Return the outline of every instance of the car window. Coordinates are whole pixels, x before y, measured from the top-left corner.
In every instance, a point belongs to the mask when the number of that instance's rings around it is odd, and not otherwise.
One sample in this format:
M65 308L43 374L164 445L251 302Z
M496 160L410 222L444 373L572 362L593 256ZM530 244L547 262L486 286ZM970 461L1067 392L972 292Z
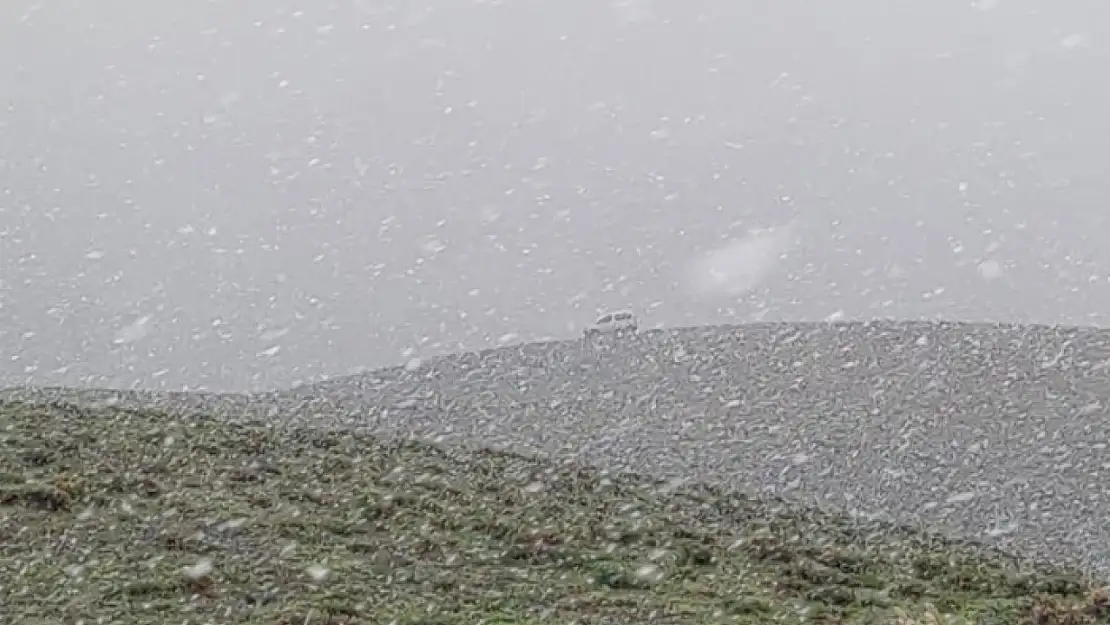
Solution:
M613 319L612 315L605 315L597 319L596 323L600 324L607 323L611 322Z
M614 319L620 321L628 320L632 318L631 313L620 313L615 315L614 314Z

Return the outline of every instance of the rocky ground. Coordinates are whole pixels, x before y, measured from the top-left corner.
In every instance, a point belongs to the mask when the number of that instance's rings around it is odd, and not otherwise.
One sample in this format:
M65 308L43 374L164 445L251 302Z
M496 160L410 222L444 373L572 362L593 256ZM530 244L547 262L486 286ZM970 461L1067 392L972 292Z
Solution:
M893 321L825 324L762 324L649 332L631 340L534 344L449 357L259 396L125 396L123 400L148 405L154 399L173 410L207 409L235 419L262 419L312 425L354 427L381 434L417 435L572 458L589 464L648 473L671 480L708 479L751 491L767 492L847 510L859 516L882 515L901 522L920 523L1105 573L1110 572L1110 453L1104 427L1110 393L1110 332L1092 329ZM113 396L101 392L83 397L103 402Z

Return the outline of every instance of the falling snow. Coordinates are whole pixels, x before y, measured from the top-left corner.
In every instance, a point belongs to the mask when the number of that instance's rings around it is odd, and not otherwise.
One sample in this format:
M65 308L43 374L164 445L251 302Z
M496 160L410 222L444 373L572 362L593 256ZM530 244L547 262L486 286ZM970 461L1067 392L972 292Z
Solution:
M985 260L978 265L979 274L985 279L996 279L1002 276L1004 272L1002 264L995 260Z
M149 334L150 330L150 323L153 318L149 315L145 315L136 319L116 332L113 343L117 345L123 345L133 343L141 340Z
M1110 291L1107 196L1104 81L1098 79L1110 13L1103 5L975 0L911 8L815 5L803 18L772 2L754 19L728 1L688 9L659 0L610 0L570 6L481 0L462 12L442 3L382 8L370 2L235 5L184 3L173 14L143 9L118 20L95 3L32 3L14 12L0 44L14 87L0 106L0 386L272 393L264 418L293 418L315 392L344 406L346 425L570 455L574 459L682 480L723 475L759 490L818 499L859 513L950 523L966 533L1032 549L1096 552L1109 543L1103 501L1108 338ZM303 583L343 579L341 564L305 562L294 543L280 551ZM636 328L584 341L600 310L633 312ZM81 512L74 522L143 514L139 501L120 497ZM531 474L512 478L513 495L536 502L551 495L551 482ZM208 559L165 565L195 581L219 576ZM167 453L191 444L188 435L151 432L155 452ZM656 582L668 571L663 556L625 574ZM237 516L204 527L229 539L253 522ZM93 565L59 565L73 585L95 574ZM59 63L59 40L73 52Z
M320 564L316 564L309 567L307 570L308 575L316 582L321 582L325 580L330 576L331 572L329 568Z
M777 263L781 261L790 244L790 228L783 228L753 234L731 242L706 254L691 264L689 271L690 278L696 291L704 295L738 295L754 288L771 273Z
M204 558L194 564L184 567L182 572L185 577L196 580L207 577L213 573L214 569L212 559Z
M1060 45L1065 48L1080 48L1087 47L1091 44L1089 39L1086 35L1075 33L1077 34L1072 34L1065 37L1061 40Z

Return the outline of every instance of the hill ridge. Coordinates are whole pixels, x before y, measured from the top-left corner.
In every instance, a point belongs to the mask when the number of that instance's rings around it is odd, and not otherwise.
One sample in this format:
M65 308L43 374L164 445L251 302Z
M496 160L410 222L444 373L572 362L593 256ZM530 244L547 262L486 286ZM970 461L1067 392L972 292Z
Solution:
M1103 432L1110 412L1110 331L1076 326L878 320L867 322L769 323L670 329L624 341L563 341L459 354L266 394L212 397L183 394L168 400L155 394L136 400L111 391L69 392L85 401L162 406L171 413L204 410L235 420L260 420L497 447L664 477L722 482L741 489L830 505L860 514L884 514L899 522L918 521L1041 555L1110 571L1110 529L1099 520L1110 517L1110 503L1102 486L1110 481L1110 456Z

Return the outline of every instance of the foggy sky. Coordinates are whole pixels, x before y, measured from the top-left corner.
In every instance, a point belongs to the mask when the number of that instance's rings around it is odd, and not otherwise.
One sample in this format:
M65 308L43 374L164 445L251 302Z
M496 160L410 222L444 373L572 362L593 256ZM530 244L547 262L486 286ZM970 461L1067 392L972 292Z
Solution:
M790 319L898 317L1110 325L1110 208L1107 204L1110 91L1107 81L1110 5L1100 1L760 2L729 0L474 0L306 2L279 0L156 3L118 0L37 2L10 0L0 10L0 382L247 390L408 361L412 357L546 337L573 337L605 307L631 307L647 326ZM705 253L769 227L783 243L760 267L758 284L743 294L692 288L691 266Z

